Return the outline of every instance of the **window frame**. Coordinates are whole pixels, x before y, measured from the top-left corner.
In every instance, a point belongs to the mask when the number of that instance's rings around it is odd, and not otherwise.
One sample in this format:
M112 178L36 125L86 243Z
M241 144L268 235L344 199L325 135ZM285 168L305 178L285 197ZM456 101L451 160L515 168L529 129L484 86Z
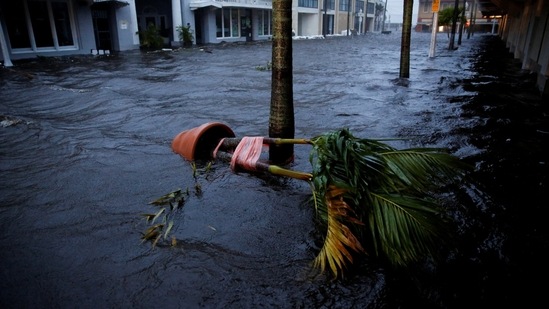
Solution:
M318 0L298 0L298 7L311 8L318 8L319 2Z
M270 10L259 10L258 23L259 24L258 31L258 36L271 36L272 34L272 11Z
M221 29L221 36L219 36L219 31L216 30L216 39L233 38L241 38L241 29L240 22L241 14L239 8L227 7L224 8L218 9L218 12L216 12L216 29L219 28ZM220 17L221 25L217 24ZM225 25L227 21L228 21L228 25ZM235 24L232 23L235 22Z
M12 47L11 42L11 38L8 36L10 46L12 54L18 54L32 52L55 52L71 50L79 50L78 39L76 31L76 25L72 1L66 0L23 0L23 14L25 18L26 28L29 43L30 47ZM29 2L41 2L46 4L47 12L45 16L47 16L50 29L49 30L52 36L52 46L37 46L37 40L35 31L33 27L33 20L30 13ZM59 40L59 29L57 29L58 25L52 6L52 3L62 3L66 4L68 16L68 24L70 28L68 32L72 37L72 45L60 45ZM7 29L8 28L14 25L6 24Z
M346 0L339 0L339 11L343 11L345 12L349 11L349 6L351 5L352 7L352 1Z

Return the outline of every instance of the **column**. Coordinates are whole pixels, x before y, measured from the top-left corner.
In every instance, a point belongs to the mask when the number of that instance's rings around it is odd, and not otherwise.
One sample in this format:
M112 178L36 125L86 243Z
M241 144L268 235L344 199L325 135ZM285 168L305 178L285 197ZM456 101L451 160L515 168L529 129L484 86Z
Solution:
M12 62L11 61L6 41L4 35L3 26L2 28L2 23L0 23L0 52L2 53L4 61L4 65L5 67L9 67L13 66Z
M130 13L130 22L131 32L133 36L133 43L136 48L139 48L140 44L139 35L137 34L138 30L137 16L136 9L136 5L135 0L132 0L129 7L131 12Z
M180 46L179 33L177 30L178 25L179 26L183 26L182 21L182 19L181 0L172 0L172 21L173 35L173 39L172 46Z

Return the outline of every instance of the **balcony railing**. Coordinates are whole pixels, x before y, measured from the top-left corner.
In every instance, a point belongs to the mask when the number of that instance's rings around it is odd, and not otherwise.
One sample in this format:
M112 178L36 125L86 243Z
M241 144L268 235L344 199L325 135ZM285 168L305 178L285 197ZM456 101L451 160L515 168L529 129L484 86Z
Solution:
M272 7L272 0L214 0L217 2L223 2L240 4L257 5L267 5L267 4Z
M111 2L119 4L127 5L129 4L128 1L118 0L93 0L94 3L107 2Z
M237 7L260 8L272 8L272 0L191 0L190 4L191 8L196 8L209 6L209 5L217 7Z

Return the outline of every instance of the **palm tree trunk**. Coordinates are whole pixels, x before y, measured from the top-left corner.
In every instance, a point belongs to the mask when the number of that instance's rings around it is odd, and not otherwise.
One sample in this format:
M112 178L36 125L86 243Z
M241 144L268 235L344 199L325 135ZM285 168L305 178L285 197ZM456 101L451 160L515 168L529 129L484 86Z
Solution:
M401 45L400 72L399 78L409 78L410 72L410 51L411 35L411 31L413 8L413 0L404 0L403 13L403 23Z
M461 45L462 41L462 37L464 29L465 12L466 0L463 0L463 7L461 12L460 25L459 30L458 45Z
M295 130L294 118L293 97L292 30L292 0L273 0L272 4L273 10L273 34L272 57L272 84L269 127L269 137L274 138L294 138ZM271 145L269 148L269 158L272 163L286 163L293 158L293 144L284 144L282 145Z
M455 39L456 30L457 22L459 14L459 9L458 11L459 4L459 0L455 0L454 7L453 15L452 20L452 27L450 40L448 49L453 50L455 49L454 45Z

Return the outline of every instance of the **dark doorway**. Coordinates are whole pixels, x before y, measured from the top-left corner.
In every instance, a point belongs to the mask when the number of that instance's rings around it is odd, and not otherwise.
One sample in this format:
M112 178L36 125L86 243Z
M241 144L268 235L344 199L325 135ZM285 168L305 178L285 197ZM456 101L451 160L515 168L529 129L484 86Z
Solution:
M251 10L241 10L241 37L246 37L246 41L251 41L252 39L252 21Z
M92 13L94 32L97 50L112 50L112 44L111 31L110 24L109 11L105 9L92 9Z
M203 16L204 12L202 10L198 10L195 14L195 31L194 35L196 44L204 44L203 34L202 33L202 29L204 24L204 20Z

